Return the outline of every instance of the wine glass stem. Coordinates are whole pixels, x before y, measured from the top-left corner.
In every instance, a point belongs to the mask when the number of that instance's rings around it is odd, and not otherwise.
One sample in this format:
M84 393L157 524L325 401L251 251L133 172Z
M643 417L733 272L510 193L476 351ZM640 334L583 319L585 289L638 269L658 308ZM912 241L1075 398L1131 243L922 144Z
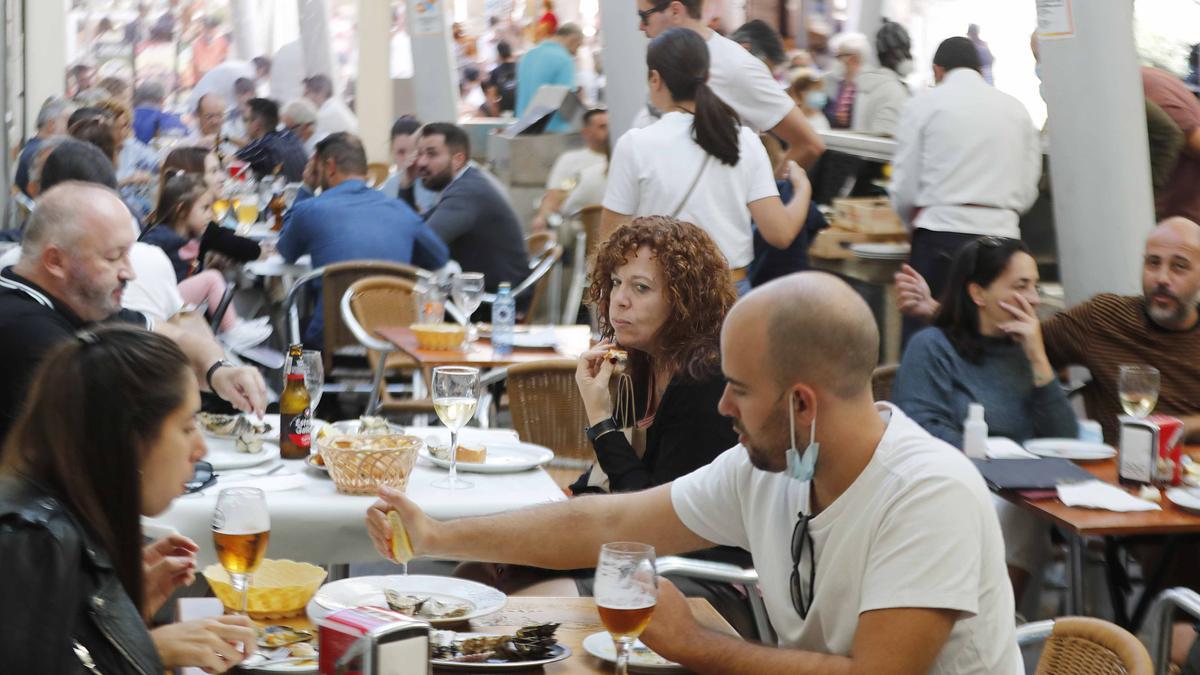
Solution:
M616 639L617 658L614 673L616 675L626 675L632 644L632 640L625 637Z
M448 480L448 485L452 490L456 485L456 462L459 430L455 429L451 429L450 465Z
M241 599L240 608L240 612L243 616L248 615L248 588L250 580L248 574L231 574L231 584L235 590L239 593Z

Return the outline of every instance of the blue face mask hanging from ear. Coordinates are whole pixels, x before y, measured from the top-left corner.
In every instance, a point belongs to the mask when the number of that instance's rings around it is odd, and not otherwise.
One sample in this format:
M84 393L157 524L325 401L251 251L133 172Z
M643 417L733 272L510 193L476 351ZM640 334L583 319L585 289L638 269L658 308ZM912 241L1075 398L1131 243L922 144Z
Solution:
M802 456L797 450L794 413L794 392L790 392L788 398L789 402L788 411L791 447L786 452L787 467L786 474L799 481L811 481L815 473L815 468L819 452L819 444L815 438L815 431L816 415L814 414L810 430L810 441Z

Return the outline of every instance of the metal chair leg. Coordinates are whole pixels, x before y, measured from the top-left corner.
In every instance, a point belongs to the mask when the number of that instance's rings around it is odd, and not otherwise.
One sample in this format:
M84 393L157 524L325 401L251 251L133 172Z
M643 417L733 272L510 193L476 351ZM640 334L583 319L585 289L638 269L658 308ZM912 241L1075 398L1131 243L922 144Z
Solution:
M373 378L371 391L365 414L372 415L376 413L380 403L380 392L383 384L386 367L386 360L390 352L380 352Z

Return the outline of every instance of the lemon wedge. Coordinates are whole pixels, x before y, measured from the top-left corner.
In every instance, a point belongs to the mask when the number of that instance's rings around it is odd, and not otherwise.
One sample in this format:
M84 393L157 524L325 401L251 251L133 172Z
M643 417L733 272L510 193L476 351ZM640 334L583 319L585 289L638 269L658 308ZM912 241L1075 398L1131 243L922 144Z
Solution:
M411 542L399 513L395 511L388 511L388 519L392 529L391 550L393 560L398 563L406 563L414 558L414 554Z

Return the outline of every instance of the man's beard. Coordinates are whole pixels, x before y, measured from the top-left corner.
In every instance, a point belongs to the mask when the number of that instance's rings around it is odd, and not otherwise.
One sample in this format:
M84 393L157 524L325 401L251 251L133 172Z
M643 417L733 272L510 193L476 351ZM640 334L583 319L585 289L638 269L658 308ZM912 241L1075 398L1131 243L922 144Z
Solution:
M1148 314L1156 323L1173 327L1178 326L1186 319L1190 308L1196 305L1200 298L1194 297L1185 301L1162 286L1158 286L1151 292L1145 295L1145 300ZM1166 296L1175 302L1173 308L1162 308L1155 305L1153 296Z
M422 184L428 189L435 192L444 189L451 181L452 176L450 171L449 170L438 174L431 174L428 176L421 176Z

